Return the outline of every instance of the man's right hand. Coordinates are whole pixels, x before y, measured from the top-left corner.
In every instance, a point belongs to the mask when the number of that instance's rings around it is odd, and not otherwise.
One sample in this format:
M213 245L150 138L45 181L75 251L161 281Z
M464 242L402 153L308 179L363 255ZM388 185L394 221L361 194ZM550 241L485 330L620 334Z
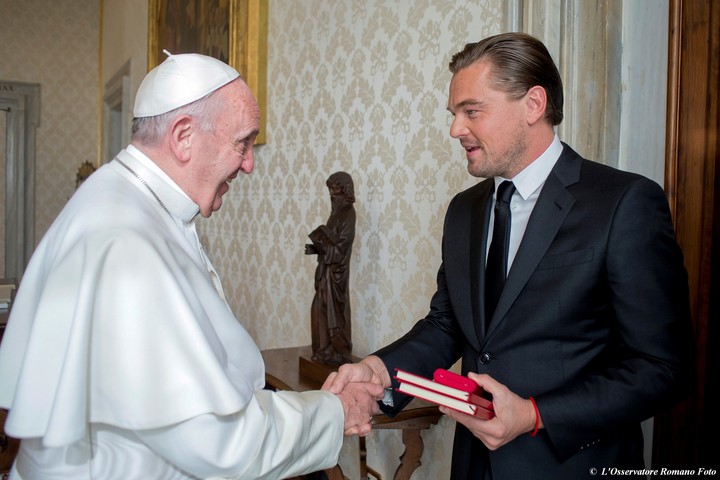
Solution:
M344 389L347 384L352 382L371 383L379 385L384 389L391 386L390 376L382 360L378 357L370 355L357 363L347 364L341 365L337 372L332 372L323 384L322 389L327 390L337 395Z

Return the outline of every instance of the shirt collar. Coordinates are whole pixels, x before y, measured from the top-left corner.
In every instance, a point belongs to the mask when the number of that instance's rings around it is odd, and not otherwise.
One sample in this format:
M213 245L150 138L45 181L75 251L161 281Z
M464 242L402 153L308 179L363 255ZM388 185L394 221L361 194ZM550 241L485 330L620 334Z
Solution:
M135 172L149 187L156 195L172 216L178 218L186 223L192 221L199 212L199 206L191 200L183 190L161 169L149 158L133 145L128 145L125 150L118 153L118 158Z
M512 180L519 194L526 200L544 183L562 152L563 146L556 134L553 140L546 150L535 160L513 178ZM495 191L502 181L507 180L500 177L495 177Z

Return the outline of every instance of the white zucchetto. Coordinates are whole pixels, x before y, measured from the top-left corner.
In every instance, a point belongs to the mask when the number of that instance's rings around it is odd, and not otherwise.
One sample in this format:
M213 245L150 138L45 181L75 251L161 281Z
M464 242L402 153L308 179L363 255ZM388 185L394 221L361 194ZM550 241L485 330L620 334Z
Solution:
M134 117L150 117L165 113L198 100L239 77L238 71L220 60L200 54L181 54L173 55L166 52L169 56L165 61L148 73L140 85L135 99L134 110Z

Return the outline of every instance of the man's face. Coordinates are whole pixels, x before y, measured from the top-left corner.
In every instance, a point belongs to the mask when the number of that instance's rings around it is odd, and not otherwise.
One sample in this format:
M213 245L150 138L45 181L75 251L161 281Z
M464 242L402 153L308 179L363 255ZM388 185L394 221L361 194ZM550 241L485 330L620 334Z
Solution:
M505 93L498 90L491 85L490 64L484 61L479 61L455 73L450 83L448 109L454 116L449 135L458 139L466 151L469 172L472 176L487 178L496 176L511 178L524 168L527 149L527 126L524 97L518 100L508 100Z
M208 217L222 206L222 197L230 188L229 184L242 172L248 174L252 172L254 166L253 145L259 129L259 109L255 100L247 87L240 82L233 82L221 89L218 93L224 96L223 100L224 106L217 119L214 133L199 133L198 149L194 149L194 186L192 198L200 207L200 212L204 217Z

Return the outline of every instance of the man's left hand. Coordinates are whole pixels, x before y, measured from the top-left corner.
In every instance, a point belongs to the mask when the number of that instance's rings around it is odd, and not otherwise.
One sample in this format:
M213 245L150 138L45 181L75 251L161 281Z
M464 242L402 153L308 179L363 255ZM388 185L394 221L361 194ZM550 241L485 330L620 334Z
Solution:
M491 420L484 420L444 407L440 407L440 411L469 429L475 436L481 440L489 450L493 451L510 442L520 435L534 431L536 421L535 410L530 400L522 398L509 390L506 386L498 382L486 374L477 374L470 372L467 377L473 380L492 396L495 415ZM539 425L542 426L542 420L538 419Z

